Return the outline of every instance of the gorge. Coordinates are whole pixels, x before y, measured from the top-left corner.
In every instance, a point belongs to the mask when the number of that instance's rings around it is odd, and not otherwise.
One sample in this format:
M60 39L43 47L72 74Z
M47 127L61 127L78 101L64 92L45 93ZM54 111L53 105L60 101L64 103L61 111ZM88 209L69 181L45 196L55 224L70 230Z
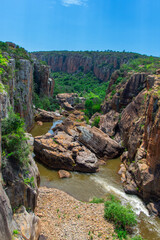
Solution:
M138 195L145 203L150 212L159 215L160 211L160 190L159 186L160 178L159 166L160 162L160 105L160 80L159 59L132 53L106 52L40 52L29 54L25 50L14 44L1 42L0 47L3 56L6 60L7 64L0 66L3 70L0 81L1 87L2 119L8 115L8 107L10 106L24 118L28 130L32 127L35 116L36 121L51 122L51 123L60 117L63 121L56 125L51 133L46 135L47 131L39 130L44 128L45 124L39 127L38 133L42 131L41 136L34 135L34 145L36 158L50 167L54 169L65 169L71 171L78 171L91 173L97 172L99 159L101 158L107 162L114 158L121 157L121 166L120 171L122 184L126 193ZM0 215L2 219L2 226L0 229L0 237L9 240L13 234L13 229L18 229L22 233L16 237L23 240L23 234L29 239L38 239L39 233L39 219L33 214L37 201L37 197L39 182L39 173L30 152L29 159L29 166L18 169L2 154L2 169L3 181L1 187L1 204ZM82 78L90 72L96 77L98 84L109 82L106 91L106 96L101 103L102 112L92 111L91 125L96 117L98 120L99 129L94 126L90 127L85 117L88 113L79 111L86 106L85 101L87 101L85 94L80 97L76 94L70 97L63 96L63 98L58 97L57 100L62 109L58 114L52 111L48 112L33 108L33 98L45 96L48 98L52 97L54 93L54 87L58 82L58 77L55 81L52 77L52 72L63 72L75 76L77 72L82 74ZM17 210L23 215L27 215L25 208L31 210L28 217L29 221L33 223L30 227L30 233L24 231L17 219L16 215L11 212L22 204L24 209ZM93 96L89 100L93 101L93 106L88 107L88 111L94 110L92 107L97 104L97 97ZM28 142L33 146L33 138L28 134ZM66 84L70 85L70 80L66 78ZM91 87L86 91L90 92ZM95 178L94 174L91 179Z

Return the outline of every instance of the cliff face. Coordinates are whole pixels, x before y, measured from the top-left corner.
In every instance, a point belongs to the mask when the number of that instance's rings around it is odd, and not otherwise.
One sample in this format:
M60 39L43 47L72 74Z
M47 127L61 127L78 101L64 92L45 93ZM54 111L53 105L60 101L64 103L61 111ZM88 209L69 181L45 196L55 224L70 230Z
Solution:
M57 72L61 71L69 73L74 73L77 71L81 71L85 73L89 72L93 72L94 74L99 80L104 81L108 81L111 75L114 71L115 70L120 68L120 67L123 63L127 63L129 59L132 59L137 57L139 55L130 53L107 52L68 52L63 51L61 52L34 52L33 54L40 60L46 61L46 63L50 66L52 71Z
M7 51L2 53L8 59L8 63L4 70L0 80L1 80L5 87L7 92L10 94L3 94L3 111L2 116L5 116L9 106L13 107L14 111L20 114L20 116L24 118L26 125L28 129L32 126L33 122L33 91L34 83L36 86L36 90L38 94L49 96L53 95L54 84L54 80L50 76L50 67L42 64L35 60L33 61L26 51L23 48L23 51L18 48L15 44L9 43L5 46Z
M29 164L17 165L4 155L0 156L0 164L2 162L0 172L1 173L2 171L3 183L0 175L0 220L1 224L0 229L0 239L8 240L15 239L28 239L37 240L39 236L40 224L38 217L35 216L33 212L37 202L38 186L40 178L38 169L32 157L32 153L30 151L28 163ZM8 113L8 109L11 105L15 111L19 113L24 119L28 128L32 125L33 121L32 95L33 93L33 72L34 68L31 59L17 58L15 51L16 45L13 45L11 51L9 48L7 52L3 52L3 56L8 57L8 64L4 66L2 73L0 76L0 103L2 107L2 118L6 117ZM31 138L24 144L29 145L31 142L33 149L33 139L28 134L26 139ZM17 233L15 237L14 233L15 229ZM16 213L12 212L16 210Z
M130 76L127 76L128 80L125 82L118 85L116 89L113 90L113 87L115 83L119 76L118 72L117 75L113 74L111 77L111 81L108 90L107 89L106 99L102 107L103 108L103 112L106 113L110 111L112 109L118 112L119 112L129 104L138 94L139 93L146 87L147 83L146 78L147 74L145 73L136 73ZM116 92L113 96L112 91L116 90L114 91Z
M9 90L10 102L13 108L16 112L20 113L20 116L24 118L25 120L26 126L29 127L33 124L33 114L32 101L33 81L33 66L31 62L29 60L25 59L20 59L18 69L17 69L15 63L16 65L15 59L10 59L10 64L9 62L10 69L9 86Z
M142 73L137 73L128 77L125 83L123 82L116 86L115 93L113 96L111 95L112 85L110 85L110 90L107 91L106 99L103 106L104 113L107 113L104 121L109 121L107 117L111 111L116 119L116 113L120 111L118 125L116 122L116 127L113 133L113 137L120 142L126 148L126 152L121 157L123 164L120 171L124 188L127 193L136 194L140 196L148 205L149 210L156 214L160 213L160 204L159 200L160 196L160 188L159 184L160 178L160 109L160 86L159 84L160 80L159 75L149 75ZM114 84L115 80L113 75L112 84ZM118 134L121 138L116 138Z
M37 60L34 64L34 81L36 85L36 90L38 94L40 94L45 95L50 97L53 96L54 85L54 81L50 76L50 68L49 66L40 64Z

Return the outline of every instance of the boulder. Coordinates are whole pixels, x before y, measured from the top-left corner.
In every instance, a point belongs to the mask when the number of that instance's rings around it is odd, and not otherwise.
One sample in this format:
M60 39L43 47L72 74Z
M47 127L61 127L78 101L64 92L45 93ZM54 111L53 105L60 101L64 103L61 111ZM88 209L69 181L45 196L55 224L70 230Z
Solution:
M43 122L39 121L37 121L37 125L42 126L43 124Z
M63 170L59 170L58 173L59 177L62 178L70 178L71 176L71 174L67 171Z
M16 212L13 216L13 218L17 225L17 229L19 233L17 236L19 235L23 237L23 239L32 240L37 240L39 239L40 231L40 221L38 217L33 213L32 212L28 213L25 208L24 206L21 206ZM17 238L20 239L22 238Z
M96 172L98 169L98 161L94 153L93 153L85 147L76 141L75 141L74 137L73 137L62 131L58 131L55 135L48 134L41 136L35 137L34 145L34 149L36 156L36 158L42 162L46 165L53 169L60 169L72 171L91 172Z
M112 159L118 157L122 154L123 149L117 142L112 139L106 134L99 129L95 127L92 128L88 126L80 126L78 127L77 127L79 134L78 140L98 156L100 157L104 157L108 159Z
M63 105L62 105L66 111L70 111L74 110L74 109L71 104L70 104L67 102L63 102Z
M53 122L51 121L55 120L62 118L58 115L57 117L57 113L50 111L46 111L42 109L38 109L37 111L38 111L35 117L35 121L40 122Z

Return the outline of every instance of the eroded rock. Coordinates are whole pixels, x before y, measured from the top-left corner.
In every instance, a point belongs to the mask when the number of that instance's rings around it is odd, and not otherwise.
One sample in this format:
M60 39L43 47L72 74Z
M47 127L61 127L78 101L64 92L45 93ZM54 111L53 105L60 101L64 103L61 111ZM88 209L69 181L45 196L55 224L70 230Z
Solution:
M75 138L71 136L65 133L66 132L59 131L56 135L52 135L48 134L42 136L36 137L35 136L34 148L36 156L36 157L46 165L54 169L61 169L73 171L92 172L96 172L98 168L98 161L94 153L93 153L73 139Z
M82 144L83 144L89 149L97 155L97 156L102 157L102 156L106 158L111 159L115 158L121 155L123 150L123 149L117 142L112 139L106 134L99 129L95 127L92 128L88 126L79 126L81 127L77 127L77 128L80 133L78 139Z

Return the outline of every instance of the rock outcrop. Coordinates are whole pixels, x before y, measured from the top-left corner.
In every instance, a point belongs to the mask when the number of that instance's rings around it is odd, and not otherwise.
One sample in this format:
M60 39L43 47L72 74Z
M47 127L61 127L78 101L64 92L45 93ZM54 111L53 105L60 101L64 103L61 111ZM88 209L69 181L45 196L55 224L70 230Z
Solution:
M124 84L123 82L117 85L115 89L115 94L113 95L112 88L110 85L110 93L108 89L106 96L106 100L104 103L102 108L104 113L108 113L110 110L114 110L117 112L121 112L123 108L124 108L130 103L131 103L134 98L145 88L146 88L148 83L147 78L147 74L145 73L136 73L123 79L125 80ZM128 81L127 79L128 77Z
M54 81L50 76L50 67L47 65L43 65L41 64L37 61L35 61L34 66L34 81L36 85L36 91L38 94L45 95L51 97L53 96L54 85Z
M117 130L118 126L119 118L119 113L114 111L115 110L111 110L111 111L104 115L101 115L100 117L99 128L110 137L115 136L116 132L117 134L118 128Z
M61 93L63 94L58 94L56 97L61 107L65 109L67 111L71 111L75 109L84 109L85 107L85 98L77 96L79 95L75 93Z
M160 213L160 204L159 200L160 196L160 190L158 182L160 181L160 173L159 169L160 161L160 120L160 106L159 102L160 97L159 92L160 87L159 82L159 75L153 75L139 74L137 73L130 77L130 79L123 86L124 88L122 92L119 96L118 104L115 105L118 94L116 93L112 100L112 105L110 100L104 104L106 106L105 111L109 112L110 109L118 111L122 110L119 116L118 127L116 129L120 134L123 146L126 148L127 152L122 157L123 164L120 171L124 188L127 193L136 194L142 198L153 212ZM123 110L118 106L125 106ZM119 115L114 113L114 116ZM105 124L108 124L107 120Z
M73 137L69 135L64 132L59 131L56 135L52 135L48 133L45 135L37 137L35 137L34 147L35 155L36 153L36 158L43 162L46 165L53 169L62 169L71 171L92 172L96 172L98 168L98 161L96 157L93 153L83 146L76 141L75 141Z
M53 122L53 120L58 119L60 119L62 116L61 115L57 113L52 111L48 111L41 109L37 109L37 112L35 116L35 121L37 122L41 121L42 122Z
M107 159L112 159L117 157L121 155L123 151L123 149L117 142L112 139L106 134L99 129L95 127L92 127L94 128L80 126L79 128L78 126L78 130L80 133L78 138L79 142L83 143L84 145L97 155L97 156L106 158Z
M37 94L43 94L49 97L53 95L54 84L54 80L50 76L50 67L42 64L36 60L32 61L30 54L26 51L18 46L12 43L6 43L6 52L1 53L8 59L7 67L5 67L2 75L0 81L3 83L9 94L3 95L3 109L2 113L8 109L7 106L12 106L15 112L19 113L21 117L23 117L25 121L27 129L30 129L33 123L34 118L33 103L33 84ZM7 114L2 114L3 117Z
M7 240L11 240L11 236L14 228L12 216L12 209L8 198L0 182L0 224L0 239Z

